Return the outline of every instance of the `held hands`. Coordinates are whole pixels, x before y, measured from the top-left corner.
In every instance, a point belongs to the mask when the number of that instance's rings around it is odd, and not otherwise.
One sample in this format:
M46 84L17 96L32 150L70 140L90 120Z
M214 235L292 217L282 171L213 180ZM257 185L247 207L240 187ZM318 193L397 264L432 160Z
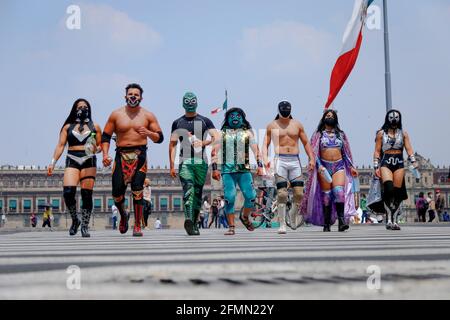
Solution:
M309 159L308 168L309 172L310 171L314 170L315 164L315 160L313 159ZM326 169L322 167L324 170Z
M170 170L170 175L172 178L176 178L177 176L177 174L174 167L171 167Z
M379 178L381 178L381 172L380 168L379 168L375 170L375 176Z
M108 167L110 166L112 162L112 158L107 154L104 154L103 157L103 162L102 160L104 167Z
M214 180L219 181L220 181L220 171L218 170L213 170L212 177Z
M257 175L259 176L263 176L264 175L264 171L263 167L258 167L257 170Z
M195 148L199 148L203 147L204 143L205 142L200 140L196 140L192 142L193 147Z
M350 170L351 168L351 173L353 177L357 177L359 174L357 170L355 168L351 167Z
M55 167L51 164L50 164L47 169L47 176L52 176L54 168Z

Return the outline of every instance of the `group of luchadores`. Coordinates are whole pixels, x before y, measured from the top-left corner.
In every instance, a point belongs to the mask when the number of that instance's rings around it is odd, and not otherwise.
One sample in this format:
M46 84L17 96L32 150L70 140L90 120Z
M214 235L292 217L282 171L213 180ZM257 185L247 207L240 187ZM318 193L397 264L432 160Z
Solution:
M170 175L174 178L178 175L175 166L177 145L180 146L178 174L182 186L185 218L184 227L188 235L199 235L197 220L200 213L203 188L208 170L208 158L204 151L207 146L211 147L211 167L213 180L222 180L225 200L225 213L227 217L229 228L225 235L235 235L235 204L238 185L244 199L243 210L239 220L250 231L254 230L249 216L254 206L256 195L250 164L250 149L254 155L257 165L256 174L261 176L269 170L274 170L277 190L277 204L280 226L278 233L286 234L286 214L289 214L291 228L295 229L299 219L305 219L316 225L322 225L326 233L337 219L340 231L348 230L348 218L356 212L352 188L353 180L358 174L354 166L347 137L340 128L336 111L328 109L324 112L317 129L309 141L302 124L292 117L291 104L287 101L280 101L275 119L268 124L262 148L258 147L252 127L244 111L240 108L232 108L226 111L221 128L217 130L211 120L197 113L198 100L194 93L186 92L182 99L184 114L172 123L169 147ZM89 222L93 207L93 189L97 170L96 153L103 153L103 166L108 167L112 164L112 196L120 214L119 232L123 234L128 230L130 217L125 207L125 191L130 183L133 199L134 223L133 236L143 236L141 228L144 207L143 192L147 169L147 139L159 144L164 140L163 133L154 114L141 106L144 90L136 83L126 86L125 105L112 112L103 130L92 119L92 108L87 100L79 99L74 102L70 113L60 131L59 141L48 169L48 175L52 175L56 163L68 144L64 182L64 200L72 221L69 233L74 236L80 227L82 237L90 237ZM399 230L397 222L398 208L404 197L404 180L403 147L408 152L410 161L416 165L408 134L402 130L400 111L392 110L386 114L385 124L377 134L374 156L375 174L382 179L384 188L383 209L387 214L387 229ZM305 186L302 176L299 140L302 144L308 157L308 180ZM77 212L76 192L78 184L81 189L81 221ZM109 155L110 143L113 136L116 144L115 162ZM288 201L288 188L292 189L293 199L290 211L286 213L286 205ZM273 143L275 158L269 160L269 148Z

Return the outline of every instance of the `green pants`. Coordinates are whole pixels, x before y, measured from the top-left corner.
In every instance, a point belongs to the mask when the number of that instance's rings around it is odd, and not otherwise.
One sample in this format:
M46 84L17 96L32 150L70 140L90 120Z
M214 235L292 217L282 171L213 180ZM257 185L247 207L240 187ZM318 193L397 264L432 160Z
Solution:
M202 195L203 187L205 183L208 166L204 160L196 158L184 160L179 166L179 175L183 190L183 196L185 219L191 220L195 223L197 221L202 202Z

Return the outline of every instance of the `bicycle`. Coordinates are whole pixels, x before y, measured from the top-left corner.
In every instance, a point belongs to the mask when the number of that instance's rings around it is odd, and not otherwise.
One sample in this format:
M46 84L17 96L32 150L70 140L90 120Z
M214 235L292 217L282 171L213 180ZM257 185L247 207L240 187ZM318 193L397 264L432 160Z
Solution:
M273 227L272 225L272 221L275 217L277 211L276 188L269 186L264 187L257 187L262 193L262 197L257 197L257 200L255 201L255 205L249 216L249 218L252 223L254 228L258 228L262 226L269 228ZM286 224L291 228L291 224L289 212L292 206L292 192L293 191L289 190L288 199L286 206ZM302 216L297 223L296 229L304 224L304 220ZM240 213L241 217L243 214L243 208L241 208Z

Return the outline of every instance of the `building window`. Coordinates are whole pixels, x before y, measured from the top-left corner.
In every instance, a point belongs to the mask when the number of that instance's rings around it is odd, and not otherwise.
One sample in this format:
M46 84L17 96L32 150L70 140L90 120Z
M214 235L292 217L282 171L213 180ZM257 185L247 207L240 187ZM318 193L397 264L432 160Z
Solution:
M162 197L158 200L160 200L160 211L167 211L168 209L168 198L166 197Z
M58 212L60 211L60 199L52 199L52 203L51 201L53 211Z
M114 199L110 198L108 198L107 203L108 201L107 207L108 205L108 209L111 209L114 204Z
M45 208L46 199L40 198L42 199L37 199L37 211L40 212L44 212Z
M102 207L102 199L100 198L95 198L94 201L94 210L97 211L101 211Z
M31 206L32 200L30 199L24 199L23 202L23 212L28 213L26 212L31 212Z
M151 198L151 209L153 212L154 208L156 202L156 199L153 195Z
M173 211L180 211L181 209L181 198L179 197L174 197L173 200Z
M10 199L9 202L9 207L8 211L13 213L17 212L17 200L13 199Z
M3 199L0 199L0 214L3 210Z

